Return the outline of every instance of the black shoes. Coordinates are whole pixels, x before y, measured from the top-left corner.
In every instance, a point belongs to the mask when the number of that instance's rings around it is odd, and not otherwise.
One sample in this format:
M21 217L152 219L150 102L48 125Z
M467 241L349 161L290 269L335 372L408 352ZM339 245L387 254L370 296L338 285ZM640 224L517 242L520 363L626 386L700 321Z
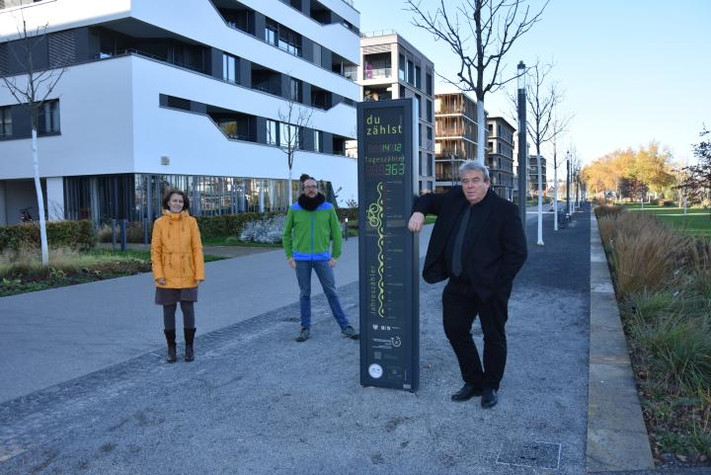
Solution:
M310 338L310 330L306 328L302 327L299 334L296 338L297 343L298 342L304 342L308 339Z
M473 397L482 395L482 390L474 386L470 383L465 383L463 387L458 391L451 396L451 400L459 402L467 401Z
M467 401L472 398L478 396L482 396L481 403L482 408L491 408L498 403L498 399L497 390L489 388L480 389L469 383L465 383L462 388L451 396L452 401L460 402Z
M491 408L498 403L498 399L497 390L488 388L483 391L481 402L482 408Z
M356 339L356 340L360 338L360 336L358 333L352 326L349 325L342 329L342 334L347 337L351 339Z

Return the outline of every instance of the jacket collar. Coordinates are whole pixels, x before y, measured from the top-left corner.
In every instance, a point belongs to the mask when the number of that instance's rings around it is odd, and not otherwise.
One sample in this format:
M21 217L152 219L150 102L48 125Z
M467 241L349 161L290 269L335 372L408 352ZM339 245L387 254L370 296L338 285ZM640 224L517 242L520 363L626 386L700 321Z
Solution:
M183 218L189 216L189 212L186 210L184 210L179 213L172 213L170 210L164 209L162 213L164 217L165 216L172 220L178 220Z

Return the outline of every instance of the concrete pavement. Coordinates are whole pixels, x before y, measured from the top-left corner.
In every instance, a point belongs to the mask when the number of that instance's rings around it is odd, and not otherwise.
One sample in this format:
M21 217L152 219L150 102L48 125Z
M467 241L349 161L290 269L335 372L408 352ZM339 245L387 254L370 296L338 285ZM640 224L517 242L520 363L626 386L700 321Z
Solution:
M441 329L441 285L421 284L421 389L416 393L360 387L358 343L341 337L323 295L314 298L313 339L300 345L293 341L298 329L298 287L280 249L207 264L207 276L197 308L196 362L165 365L159 308L152 304L153 287L148 274L0 299L0 313L6 330L0 367L0 473L364 473L581 474L590 468L589 401L601 401L592 394L591 372L590 277L590 222L588 212L580 212L567 229L553 233L550 213L545 216L544 246L535 246L535 219L528 217L529 260L514 285L508 326L509 360L498 407L483 411L476 400L461 404L450 402L449 395L461 386L456 361ZM336 275L344 308L355 324L358 320L357 239L347 241ZM606 452L598 470L621 470L628 474L651 468L651 459ZM419 250L424 254L428 237L425 233ZM474 335L481 348L481 335L477 328ZM621 434L609 426L604 434Z

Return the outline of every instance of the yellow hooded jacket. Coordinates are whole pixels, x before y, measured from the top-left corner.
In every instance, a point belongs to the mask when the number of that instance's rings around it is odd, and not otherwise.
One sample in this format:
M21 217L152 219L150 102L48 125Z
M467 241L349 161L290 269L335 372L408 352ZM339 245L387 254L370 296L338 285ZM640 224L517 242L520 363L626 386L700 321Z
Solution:
M178 289L196 287L200 281L205 280L205 270L201 239L196 219L186 211L174 213L164 209L163 216L155 221L152 235L151 248L151 256L153 275L157 287ZM157 284L160 279L165 279L166 283L162 285Z

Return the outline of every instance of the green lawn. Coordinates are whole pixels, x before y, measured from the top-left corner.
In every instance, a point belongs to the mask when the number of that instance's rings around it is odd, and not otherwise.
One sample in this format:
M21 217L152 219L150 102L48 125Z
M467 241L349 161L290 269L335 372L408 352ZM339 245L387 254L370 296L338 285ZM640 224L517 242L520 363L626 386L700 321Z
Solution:
M649 205L645 204L643 210L640 204L625 204L623 205L628 211L653 213L663 221L684 232L690 235L711 237L711 213L708 209L692 208L688 208L685 215L683 209L676 207L664 207L656 205Z

